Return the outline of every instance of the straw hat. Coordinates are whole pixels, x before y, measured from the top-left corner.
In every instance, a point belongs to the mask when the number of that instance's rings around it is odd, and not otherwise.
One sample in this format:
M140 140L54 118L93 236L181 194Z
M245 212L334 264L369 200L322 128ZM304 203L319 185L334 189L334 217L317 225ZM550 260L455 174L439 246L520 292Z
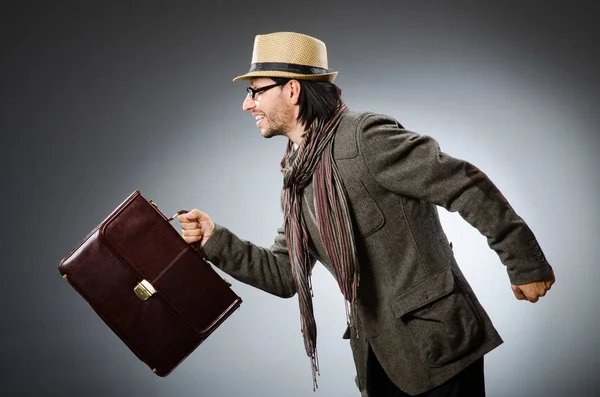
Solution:
M233 81L246 80L256 77L278 77L298 79L326 81L333 82L338 73L328 70L327 51L324 42L310 36L292 32L278 32L264 35L257 35L255 39L250 70L245 74L234 78Z

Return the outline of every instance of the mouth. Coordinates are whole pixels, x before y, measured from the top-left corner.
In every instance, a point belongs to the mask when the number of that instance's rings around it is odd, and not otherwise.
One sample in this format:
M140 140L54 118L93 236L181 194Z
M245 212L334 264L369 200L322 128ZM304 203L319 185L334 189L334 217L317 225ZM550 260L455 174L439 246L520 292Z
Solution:
M264 117L264 115L256 115L255 117L257 127L263 119Z

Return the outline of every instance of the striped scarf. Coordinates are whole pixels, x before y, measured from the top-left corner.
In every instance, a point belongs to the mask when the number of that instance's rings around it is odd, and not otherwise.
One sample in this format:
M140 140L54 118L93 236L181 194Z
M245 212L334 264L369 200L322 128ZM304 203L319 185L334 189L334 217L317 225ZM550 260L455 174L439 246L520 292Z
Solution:
M283 176L283 207L285 223L285 232L292 270L298 293L302 332L306 351L311 360L313 377L313 391L318 387L316 379L319 370L316 346L317 333L312 302L313 293L311 279L311 270L308 249L308 236L302 210L302 190L313 180L316 216L323 246L332 264L337 282L345 299L346 316L349 327L353 324L351 307L356 301L359 277L351 219L345 192L340 174L333 160L333 140L337 126L348 108L341 102L332 117L327 120L316 120L308 130L297 150L293 150L293 143L289 140L281 165Z

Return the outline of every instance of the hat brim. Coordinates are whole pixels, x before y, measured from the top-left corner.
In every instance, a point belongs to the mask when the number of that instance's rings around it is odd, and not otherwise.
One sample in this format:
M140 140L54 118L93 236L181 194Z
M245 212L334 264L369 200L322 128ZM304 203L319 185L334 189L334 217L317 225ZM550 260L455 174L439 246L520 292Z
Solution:
M272 77L285 78L306 80L317 81L324 81L333 82L339 72L333 72L321 74L300 74L291 72L279 71L254 71L234 78L233 81L234 82L242 80L249 80L253 78L262 77Z

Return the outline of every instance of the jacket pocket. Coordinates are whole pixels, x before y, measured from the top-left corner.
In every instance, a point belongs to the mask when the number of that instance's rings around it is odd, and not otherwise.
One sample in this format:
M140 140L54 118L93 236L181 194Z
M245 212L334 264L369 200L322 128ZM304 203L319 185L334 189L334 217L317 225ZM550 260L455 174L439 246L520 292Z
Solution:
M468 298L457 282L451 269L449 268L431 276L398 296L392 302L394 314L408 330L425 364L431 367L439 367L458 360L467 355L480 345L484 333L482 321Z

